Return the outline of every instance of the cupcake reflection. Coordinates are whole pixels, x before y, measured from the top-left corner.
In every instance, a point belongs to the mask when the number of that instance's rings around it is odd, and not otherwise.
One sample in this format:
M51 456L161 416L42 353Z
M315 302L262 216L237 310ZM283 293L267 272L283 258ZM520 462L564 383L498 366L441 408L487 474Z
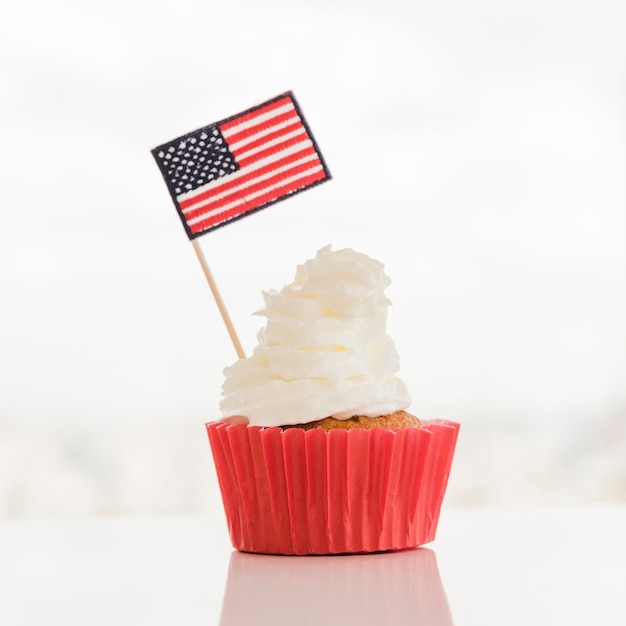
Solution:
M262 555L232 552L223 604L220 626L232 626L246 624L281 626L357 625L365 626L369 624L401 626L405 625L452 626L453 622L438 570L435 553L428 549L421 548L407 551L357 555L296 557Z

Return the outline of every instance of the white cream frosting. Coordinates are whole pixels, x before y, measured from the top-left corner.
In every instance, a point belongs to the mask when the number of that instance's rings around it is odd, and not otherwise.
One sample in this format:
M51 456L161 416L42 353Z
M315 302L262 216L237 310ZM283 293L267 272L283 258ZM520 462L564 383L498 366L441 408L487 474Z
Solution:
M255 314L267 317L266 326L258 332L258 344L251 355L226 368L220 407L223 418L242 415L253 425L270 426L304 423L330 416L343 420L354 415L376 416L385 415L409 406L410 398L406 385L396 375L400 366L394 342L386 333L387 310L390 302L383 292L390 282L382 263L351 249L333 250L328 245L297 269L295 280L278 292L273 290L263 293L265 306Z

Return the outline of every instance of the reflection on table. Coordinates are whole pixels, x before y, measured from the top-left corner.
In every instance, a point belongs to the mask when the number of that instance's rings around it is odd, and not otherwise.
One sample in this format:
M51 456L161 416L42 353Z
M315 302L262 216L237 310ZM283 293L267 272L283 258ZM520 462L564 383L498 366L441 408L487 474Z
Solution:
M421 548L407 551L359 555L294 557L250 554L235 552L231 555L222 609L220 626L252 624L315 626L323 625L362 626L369 624L400 626L404 624L438 626L452 626L453 622L439 573L435 554L432 550Z

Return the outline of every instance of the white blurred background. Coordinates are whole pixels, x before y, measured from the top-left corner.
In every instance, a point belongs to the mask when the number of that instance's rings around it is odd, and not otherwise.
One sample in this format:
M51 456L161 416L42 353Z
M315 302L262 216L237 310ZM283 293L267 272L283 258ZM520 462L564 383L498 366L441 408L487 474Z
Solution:
M445 418L463 422L446 506L626 501L626 5L618 0L452 1L285 0L209 2L27 0L0 8L0 458L0 518L139 513L206 513L221 507L203 423L217 417L222 369L237 357L150 151L152 147L293 89L335 179L200 239L246 352L251 352L261 320L250 315L261 305L261 290L291 282L296 266L325 245L354 248L383 261L392 280L389 331L400 351L403 377L413 392L413 411L424 419Z

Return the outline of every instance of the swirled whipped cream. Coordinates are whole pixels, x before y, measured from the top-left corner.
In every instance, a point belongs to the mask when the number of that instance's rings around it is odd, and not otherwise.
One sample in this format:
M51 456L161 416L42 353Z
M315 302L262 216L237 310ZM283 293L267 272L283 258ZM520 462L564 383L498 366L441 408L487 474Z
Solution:
M304 423L331 416L338 419L346 419L354 415L376 417L409 407L410 399L406 386L396 375L399 368L399 358L394 343L386 331L387 310L390 302L383 292L390 282L382 263L351 249L333 250L328 246L318 251L317 256L297 268L295 280L280 291L263 292L265 306L255 314L267 317L266 325L258 332L258 344L251 355L225 368L220 407L223 418L239 415L247 417L251 425L274 426Z

